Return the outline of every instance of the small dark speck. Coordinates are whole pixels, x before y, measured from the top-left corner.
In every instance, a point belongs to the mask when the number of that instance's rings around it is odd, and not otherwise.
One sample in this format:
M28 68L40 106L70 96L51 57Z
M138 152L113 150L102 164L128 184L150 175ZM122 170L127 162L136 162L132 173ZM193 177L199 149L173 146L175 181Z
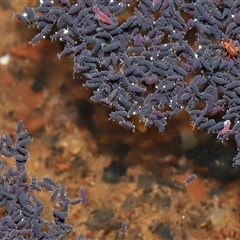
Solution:
M151 190L153 182L154 182L154 177L151 175L139 175L138 178L138 185L139 187L144 189L146 191Z
M11 1L0 1L0 6L5 10L6 10L11 8Z
M157 229L157 234L159 235L160 239L166 240L170 240L174 239L170 229L168 226L161 224L160 223Z
M118 183L123 175L126 173L126 165L125 167L122 163L116 162L112 162L109 167L104 168L103 179L104 182L111 183Z
M151 202L151 196L150 192L147 192L143 191L142 195L139 196L138 201L141 203L147 203Z
M86 126L90 131L94 131L95 127L94 121L93 119L94 109L94 105L92 104L88 101L84 100L79 100L81 101L76 102L77 110L79 118L79 120L82 124L86 125Z
M36 76L34 79L34 80L31 86L31 89L36 92L42 91L43 89L46 85L46 83L44 77L40 76Z
M8 113L8 117L13 117L14 113L14 111L10 110Z
M81 178L83 178L83 179L87 177L89 174L88 168L84 166L81 170L80 173Z
M100 230L105 228L111 221L114 217L114 212L110 209L98 209L91 212L89 216L86 224L89 229L94 230Z
M137 200L133 195L129 194L128 194L125 199L125 200L122 204L122 209L129 211L130 211L134 208L133 207Z
M222 186L217 187L213 188L208 192L208 194L210 197L218 196L224 192L225 190L226 189Z
M52 152L52 154L57 155L59 155L63 153L64 152L64 148L60 147L55 147L55 146L51 148Z
M67 86L65 85L67 84L62 84L59 89L59 93L63 95L69 92L69 90Z
M185 186L182 184L176 181L174 181L170 179L161 177L162 176L158 176L156 180L157 183L161 185L167 186L174 189L183 191L185 190Z
M171 205L171 198L167 195L159 195L158 193L156 194L155 195L153 199L153 204L160 210L164 210L168 209Z
M37 72L36 73L34 77L34 80L31 86L31 89L36 92L42 91L45 86L46 86L47 80L45 66L41 66Z
M71 165L73 168L77 168L83 165L84 165L84 160L79 156L77 156L72 162L71 160Z
M56 153L60 153L61 155L61 152L57 151L55 145L59 139L59 134L54 134L56 135L51 134L53 135L46 135L44 140L44 144L49 148L53 148L51 149L55 151L54 152L56 151Z
M130 148L129 145L128 145L124 143L119 143L115 146L114 150L115 152L119 157L119 159L121 159L125 157L129 151Z
M113 142L105 143L101 143L99 146L100 151L105 153L106 151L109 154L111 154L117 157L117 160L121 160L120 161L124 159L128 153L130 148L129 145L125 143L112 141Z

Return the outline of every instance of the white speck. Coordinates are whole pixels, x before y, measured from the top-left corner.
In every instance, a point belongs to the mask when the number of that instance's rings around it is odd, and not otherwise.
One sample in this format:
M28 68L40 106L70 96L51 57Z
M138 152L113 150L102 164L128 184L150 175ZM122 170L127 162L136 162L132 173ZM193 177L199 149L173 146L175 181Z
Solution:
M7 54L1 57L0 58L0 65L7 65L9 63L10 59L10 56L11 55Z

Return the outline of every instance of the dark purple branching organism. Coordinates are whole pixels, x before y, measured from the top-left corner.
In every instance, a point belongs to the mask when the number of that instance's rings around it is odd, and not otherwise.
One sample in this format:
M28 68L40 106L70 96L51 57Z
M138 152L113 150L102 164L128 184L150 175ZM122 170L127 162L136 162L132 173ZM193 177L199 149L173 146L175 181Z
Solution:
M218 139L225 140L233 135L236 141L238 152L240 148L240 126L239 122L240 106L240 60L239 56L240 38L240 2L232 0L198 0L190 2L185 0L141 0L137 1L129 0L77 0L73 3L68 0L42 0L37 8L24 8L25 14L15 14L16 18L28 24L36 25L40 32L30 42L34 44L46 36L50 36L52 40L58 39L65 43L63 51L57 57L67 56L73 59L73 75L80 73L86 80L83 86L93 89L92 101L111 107L112 111L109 119L117 122L124 127L134 131L136 126L130 120L133 115L137 115L142 122L148 127L155 125L163 133L168 120L183 110L188 113L194 126L218 134ZM132 14L127 18L121 16L129 9ZM233 161L238 162L240 155L240 151Z
M80 198L76 200L70 200L67 196L64 188L48 177L43 178L42 181L38 181L35 176L32 176L30 184L26 182L27 174L26 168L26 163L29 158L29 153L26 149L27 144L32 141L27 131L23 131L23 122L19 121L15 132L16 140L14 144L10 136L6 134L0 137L0 150L3 156L4 157L15 158L16 168L11 166L4 172L5 164L4 160L0 160L0 168L1 172L0 177L0 207L5 208L6 214L0 221L0 239L5 240L17 239L22 240L27 239L31 240L36 239L52 240L59 239L64 239L66 235L70 233L74 228L70 225L65 223L65 221L68 216L68 209L69 205L77 204L81 202ZM51 192L50 202L51 201L57 200L57 204L61 207L52 210L53 222L46 221L40 216L44 208L44 203L37 198L35 194L36 191L40 191L44 190ZM81 234L78 239L85 239Z

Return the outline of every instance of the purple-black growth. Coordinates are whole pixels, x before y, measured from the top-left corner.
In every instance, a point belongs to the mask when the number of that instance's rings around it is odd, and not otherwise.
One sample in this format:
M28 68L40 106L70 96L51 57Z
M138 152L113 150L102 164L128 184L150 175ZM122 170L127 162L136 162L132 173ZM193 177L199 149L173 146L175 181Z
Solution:
M37 180L36 176L32 176L30 184L26 182L28 172L26 170L26 163L29 158L29 153L25 148L27 144L31 141L27 131L23 131L23 122L19 120L15 134L17 141L13 142L10 135L6 134L0 137L0 150L3 156L15 159L15 167L10 166L7 170L6 168L4 160L0 160L0 207L5 208L5 216L0 221L0 239L19 239L23 240L32 239L43 239L48 240L59 239L64 239L74 228L70 225L65 223L65 221L68 216L68 206L82 202L80 199L72 200L68 198L64 187L62 187L53 180L47 177L40 181ZM44 189L53 193L50 198L50 201L57 200L57 204L61 207L58 210L52 209L53 221L44 220L41 215L45 205L35 196L35 191L41 191ZM81 234L77 239L84 239ZM59 194L60 199L57 198Z
M163 133L168 120L183 110L187 111L194 126L200 129L205 129L210 132L215 132L223 141L231 135L235 136L238 152L240 144L240 132L237 124L239 120L240 108L240 62L239 53L227 47L233 40L235 49L239 49L240 43L240 2L232 0L225 1L203 0L190 1L171 0L141 0L137 1L129 0L79 0L72 3L68 0L42 0L37 8L24 8L25 14L15 14L16 18L26 23L36 25L40 32L30 42L34 44L48 35L54 40L58 39L64 43L64 49L57 57L68 56L74 61L73 73L75 77L78 73L86 79L84 86L93 89L92 101L111 107L112 111L109 119L117 122L124 127L130 130L135 131L135 124L128 120L133 115L137 115L142 122L148 127L155 125ZM13 153L4 148L3 153L9 156ZM30 139L23 139L18 145L24 145ZM132 14L126 18L125 11L132 10ZM227 120L229 129L225 129ZM160 116L153 112L161 112ZM233 131L231 126L236 126ZM239 152L236 158L240 156Z

